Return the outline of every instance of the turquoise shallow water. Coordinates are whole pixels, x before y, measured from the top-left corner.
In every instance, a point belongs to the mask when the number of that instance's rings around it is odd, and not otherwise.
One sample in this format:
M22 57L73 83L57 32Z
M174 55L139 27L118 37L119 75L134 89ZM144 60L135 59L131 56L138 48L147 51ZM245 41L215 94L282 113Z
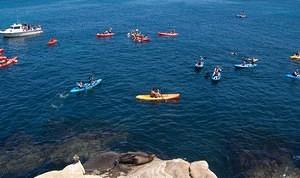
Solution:
M119 1L82 0L46 1L19 1L15 0L1 2L0 13L1 28L5 28L16 20L43 25L45 33L38 37L15 39L0 39L0 47L5 48L8 56L19 55L19 64L0 70L0 108L1 112L0 127L0 164L7 167L6 172L0 174L3 177L31 177L50 168L61 168L62 164L54 162L38 161L44 154L34 154L46 145L54 146L71 138L97 131L101 135L107 132L123 135L118 139L114 139L105 146L105 150L125 151L132 150L140 150L152 152L163 158L185 158L190 161L203 159L207 160L212 170L220 177L233 177L241 171L233 155L244 150L266 151L266 145L273 144L290 152L296 159L299 154L300 138L300 110L300 82L287 79L283 76L298 67L299 63L288 60L288 56L299 48L298 39L300 35L298 20L300 15L293 7L300 7L300 1L281 1L177 0L162 1L152 0L141 1L135 0ZM178 103L146 103L135 101L135 95L147 92L154 86L165 92L179 92L183 95ZM104 82L92 91L81 95L69 95L68 92L78 80L86 79L92 71ZM136 27L151 37L153 42L145 44L136 44L127 38L126 33ZM255 69L235 71L233 67L244 56L255 56L261 60ZM223 79L216 85L204 78L205 72L211 72L216 64L223 67ZM181 35L176 39L157 38L156 32L175 27ZM117 35L110 39L96 39L95 34L111 25ZM37 163L33 165L25 166L23 171L10 171L11 165L19 165L26 155ZM199 55L207 56L205 67L201 72L195 72L193 66ZM49 48L46 44L48 39L53 36L58 37L59 45ZM244 19L236 19L235 14L244 9L250 18ZM232 56L228 53L233 50L238 50L241 56ZM86 151L102 149L95 147L85 147ZM30 138L30 143L22 137ZM52 154L53 150L46 153Z

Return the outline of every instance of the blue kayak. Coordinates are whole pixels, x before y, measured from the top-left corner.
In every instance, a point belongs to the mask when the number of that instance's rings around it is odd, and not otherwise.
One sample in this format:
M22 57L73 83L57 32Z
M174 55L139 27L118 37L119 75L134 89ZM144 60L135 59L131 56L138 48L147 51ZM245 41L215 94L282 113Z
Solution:
M96 80L91 83L86 83L82 86L84 87L79 88L81 87L75 87L69 91L72 93L74 93L81 92L89 90L93 88L101 83L102 79L97 79L99 80Z
M218 75L214 75L214 73L211 78L213 81L219 81L221 78L221 74L220 71Z
M286 74L286 77L294 79L300 79L300 76L296 76L291 74Z

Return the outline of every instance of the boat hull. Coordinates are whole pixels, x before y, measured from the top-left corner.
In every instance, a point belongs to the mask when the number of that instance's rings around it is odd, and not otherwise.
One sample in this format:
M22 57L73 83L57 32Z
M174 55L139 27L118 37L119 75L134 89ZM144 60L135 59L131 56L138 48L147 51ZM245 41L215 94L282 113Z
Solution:
M29 36L37 35L43 33L43 31L41 30L37 31L33 31L21 32L12 32L14 33L8 32L0 32L1 35L3 35L3 37L8 38L22 37Z

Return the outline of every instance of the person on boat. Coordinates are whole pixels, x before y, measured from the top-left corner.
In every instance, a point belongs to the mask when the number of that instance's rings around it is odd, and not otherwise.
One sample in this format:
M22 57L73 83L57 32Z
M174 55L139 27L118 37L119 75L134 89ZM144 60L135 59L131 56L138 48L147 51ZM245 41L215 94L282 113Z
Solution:
M111 26L108 30L108 33L112 33L112 28Z
M151 90L150 97L152 97L156 98L161 97L161 94L159 89L157 87L156 89L154 88Z
M84 86L83 82L82 81L78 81L80 82L77 82L77 85L79 88L83 88Z
M298 51L294 54L297 56L300 56L300 51Z
M95 80L94 75L90 75L89 78L89 83L92 84Z
M299 69L296 69L294 73L293 74L294 76L299 77L300 77L300 73Z
M202 66L204 62L204 59L201 55L200 58L197 63L197 65Z
M218 66L217 65L214 69L214 73L213 74L214 76L218 76L221 71L220 67Z

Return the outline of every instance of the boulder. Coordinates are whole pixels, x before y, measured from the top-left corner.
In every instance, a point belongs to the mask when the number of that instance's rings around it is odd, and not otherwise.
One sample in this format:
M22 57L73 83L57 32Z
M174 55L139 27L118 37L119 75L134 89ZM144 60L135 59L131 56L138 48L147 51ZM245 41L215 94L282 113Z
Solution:
M217 178L217 176L210 170L207 162L205 161L195 161L197 162L192 162L190 166L190 174L192 178Z
M36 178L85 178L84 175L85 171L80 161L77 162L77 163L66 166L63 170L59 171L51 171L35 177Z

